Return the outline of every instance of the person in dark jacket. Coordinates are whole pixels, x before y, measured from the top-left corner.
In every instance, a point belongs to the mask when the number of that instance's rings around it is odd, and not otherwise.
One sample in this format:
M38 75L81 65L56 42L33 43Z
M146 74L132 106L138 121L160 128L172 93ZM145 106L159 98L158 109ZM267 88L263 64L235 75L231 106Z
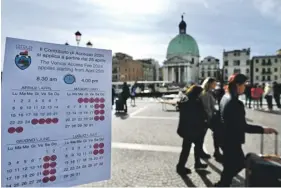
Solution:
M273 82L273 97L275 100L277 107L277 108L281 109L280 98L281 93L279 85L278 86L277 82Z
M177 132L179 136L183 138L182 149L177 166L177 173L182 176L191 173L191 170L185 167L190 151L192 143L196 144L195 145L194 151L195 161L195 169L202 168L206 168L207 164L201 163L200 158L200 154L201 150L200 146L200 140L203 134L206 127L207 119L207 114L206 114L202 103L199 98L200 93L202 92L202 88L194 85L189 88L187 95L188 99L179 103L179 108L180 112L179 123Z
M127 104L127 100L130 96L130 90L126 82L124 82L122 87L122 91L121 95L124 103L125 109L124 111L127 112L128 109Z
M132 87L131 86L131 91L130 95L131 99L131 106L135 106L136 104L135 103L135 99L137 86L137 82L136 81Z
M112 86L112 107L114 104L115 95L116 95L114 86Z
M225 93L224 89L223 88L223 83L219 83L221 84L219 86L215 88L214 93L216 99L218 104L219 104L222 98Z
M219 182L214 185L217 187L228 187L231 185L233 177L235 176L244 168L245 158L242 148L242 146L245 142L245 133L257 133L261 134L266 133L266 134L277 133L276 129L268 128L264 128L260 126L250 125L246 122L244 104L237 97L245 92L245 83L247 79L246 75L240 74L235 74L229 79L228 90L226 94L223 97L220 104L221 116L223 124L223 155L223 169L220 180Z
M245 93L245 104L246 108L248 103L248 107L251 108L251 104L252 100L251 93L252 86L249 82L246 84Z

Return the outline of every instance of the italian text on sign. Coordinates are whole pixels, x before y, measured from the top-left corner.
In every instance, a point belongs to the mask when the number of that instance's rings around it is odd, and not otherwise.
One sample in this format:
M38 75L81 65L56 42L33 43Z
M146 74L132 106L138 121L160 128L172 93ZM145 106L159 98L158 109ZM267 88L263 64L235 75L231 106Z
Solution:
M2 170L2 187L16 186L35 187L42 186L47 187L72 186L110 179L111 160L111 92L112 52L107 50L61 45L17 39L7 37L6 44L2 85Z

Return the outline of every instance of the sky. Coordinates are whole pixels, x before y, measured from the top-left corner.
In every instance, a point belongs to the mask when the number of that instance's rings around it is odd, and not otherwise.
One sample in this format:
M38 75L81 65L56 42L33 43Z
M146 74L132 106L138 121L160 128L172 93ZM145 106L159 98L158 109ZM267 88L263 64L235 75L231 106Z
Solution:
M187 33L194 37L198 44L201 58L211 55L222 60L222 54L223 50L231 50L236 49L251 48L251 55L266 55L275 54L277 49L281 49L281 0L1 0L2 6L1 16L2 20L1 29L1 52L4 53L5 41L5 37L12 37L40 41L62 44L67 42L71 45L76 45L74 33L78 30L82 33L81 46L85 46L88 41L92 42L95 48L111 49L113 53L118 52L122 52L131 55L134 59L143 58L155 58L161 65L166 57L167 48L170 40L178 34L178 25L181 20L181 16L184 12L184 18L187 24ZM1 59L3 63L3 55Z

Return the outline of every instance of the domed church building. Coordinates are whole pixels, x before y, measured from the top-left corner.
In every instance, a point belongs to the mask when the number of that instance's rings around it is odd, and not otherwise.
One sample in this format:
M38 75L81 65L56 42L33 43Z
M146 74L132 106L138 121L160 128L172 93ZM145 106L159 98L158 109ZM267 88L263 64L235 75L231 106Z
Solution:
M198 82L199 67L198 69L200 55L198 45L195 39L191 36L186 33L186 24L182 15L182 20L179 25L179 34L173 38L170 42L168 46L166 58L164 62L163 69L163 81L172 81L178 83L183 83Z

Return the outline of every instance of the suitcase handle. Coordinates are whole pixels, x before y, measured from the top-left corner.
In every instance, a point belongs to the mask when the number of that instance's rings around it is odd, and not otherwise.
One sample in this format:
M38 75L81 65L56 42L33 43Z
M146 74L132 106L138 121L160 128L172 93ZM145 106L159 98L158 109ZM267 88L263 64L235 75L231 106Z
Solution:
M274 146L275 144L275 149L274 154L277 155L278 155L278 133L275 133L275 142ZM261 153L263 156L264 152L264 134L261 134Z

